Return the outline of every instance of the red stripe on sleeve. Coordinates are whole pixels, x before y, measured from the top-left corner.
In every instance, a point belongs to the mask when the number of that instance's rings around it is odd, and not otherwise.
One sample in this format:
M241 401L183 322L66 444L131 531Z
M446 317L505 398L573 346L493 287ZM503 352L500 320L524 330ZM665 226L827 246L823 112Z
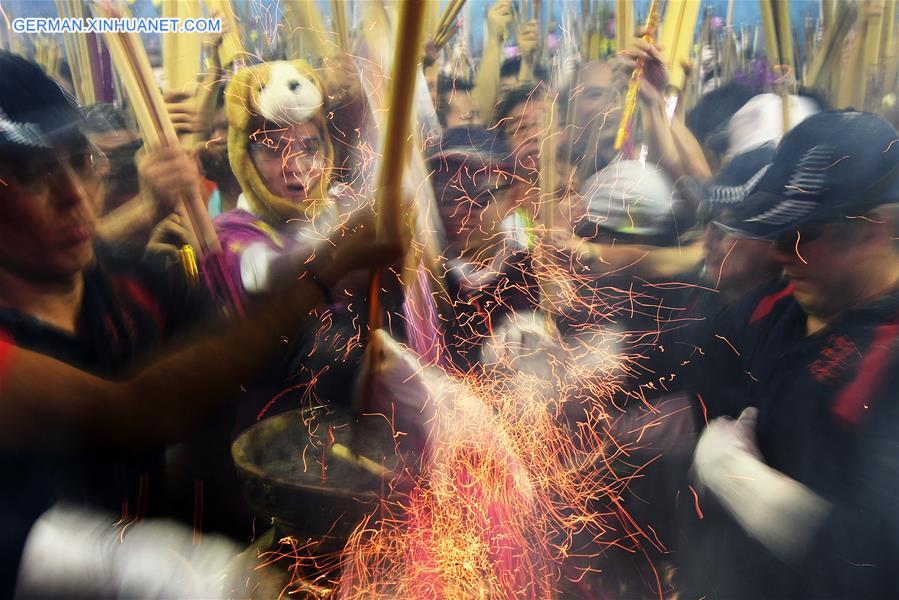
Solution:
M868 351L862 360L855 378L839 394L832 408L832 412L845 421L856 426L860 424L871 403L875 400L883 387L894 348L893 341L899 333L899 323L889 323L881 325L876 328L874 338Z

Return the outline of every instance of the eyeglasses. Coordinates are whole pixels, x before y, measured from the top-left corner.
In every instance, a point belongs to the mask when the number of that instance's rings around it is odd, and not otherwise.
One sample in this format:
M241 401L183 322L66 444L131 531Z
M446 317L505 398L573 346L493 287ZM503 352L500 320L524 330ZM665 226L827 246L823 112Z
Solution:
M508 122L503 128L504 135L508 138L517 135L526 135L530 136L536 134L544 128L545 124L538 120L530 120L521 119Z
M5 161L0 167L0 179L8 184L12 184L31 193L41 193L58 183L62 175L73 176L85 183L91 183L99 180L99 174L108 170L108 157L94 145L86 145L83 149L15 160Z
M283 160L293 158L312 158L321 152L323 148L323 143L321 139L312 137L299 139L286 138L276 139L267 137L259 139L251 138L249 147L254 156L267 160Z
M796 248L797 244L814 242L822 237L826 231L826 226L822 224L820 225L813 225L790 231L779 236L774 240L774 244L777 249L784 252L791 252Z

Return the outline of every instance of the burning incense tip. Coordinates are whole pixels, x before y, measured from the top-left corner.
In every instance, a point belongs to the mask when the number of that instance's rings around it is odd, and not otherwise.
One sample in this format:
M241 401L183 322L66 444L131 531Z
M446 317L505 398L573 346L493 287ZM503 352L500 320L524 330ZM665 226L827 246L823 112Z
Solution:
M394 475L392 471L364 456L355 454L345 445L338 443L334 443L331 447L331 451L334 456L346 462L350 463L379 477L390 477Z

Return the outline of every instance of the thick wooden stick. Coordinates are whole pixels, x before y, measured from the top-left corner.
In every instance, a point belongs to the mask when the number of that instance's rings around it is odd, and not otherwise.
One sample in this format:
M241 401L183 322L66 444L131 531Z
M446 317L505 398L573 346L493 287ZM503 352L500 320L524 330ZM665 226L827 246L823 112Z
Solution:
M414 93L415 71L418 66L423 40L425 16L425 0L406 0L402 6L391 70L390 98L381 151L382 156L391 158L382 161L376 197L377 216L376 233L380 240L404 240L406 224L402 208L402 181L407 158L409 131ZM354 410L358 413L364 412L368 404L372 377L378 372L381 354L378 337L372 334L368 341L366 377L354 401ZM369 291L369 329L373 332L381 326L381 316L380 294L381 290L381 269L371 271Z

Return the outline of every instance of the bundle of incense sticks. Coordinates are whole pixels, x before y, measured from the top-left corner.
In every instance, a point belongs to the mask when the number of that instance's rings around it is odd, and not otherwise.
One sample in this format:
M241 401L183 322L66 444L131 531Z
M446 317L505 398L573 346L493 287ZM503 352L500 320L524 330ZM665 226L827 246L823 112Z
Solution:
M132 32L103 33L113 63L127 94L145 144L151 148L175 145L179 142L161 94L155 83L147 54L137 35ZM199 188L183 198L177 211L184 215L200 246L197 250L200 257L212 255L205 263L207 284L230 308L240 314L241 308L239 297L221 262L221 246L202 199ZM94 7L98 15L107 18L121 18L123 14L109 3L96 3Z
M68 62L77 99L81 105L86 106L91 105L97 102L95 85L90 51L88 45L88 36L81 33L65 32L63 38ZM82 0L56 0L57 13L59 18L82 19L87 17Z
M616 51L620 52L626 49L635 35L633 16L633 5L631 0L616 0L615 20L616 34Z
M836 75L841 58L841 51L847 36L856 18L856 10L854 6L848 3L841 3L835 15L831 13L831 23L827 28L820 46L806 74L805 83L810 88L823 88L822 83L826 76L832 77Z
M344 54L349 53L350 49L349 29L347 19L344 0L332 0L331 4L334 27L340 51Z
M625 144L630 142L634 116L636 112L640 81L643 71L643 60L638 60L630 79L622 111L622 115L614 146L615 151L621 151ZM659 19L659 0L652 0L647 17L642 39L647 42L653 42Z
M166 90L184 92L193 96L197 89L201 54L201 35L195 34L169 34L161 36L162 43L163 70ZM199 3L186 0L168 0L161 5L162 18L176 18L182 20L201 17Z
M441 18L434 36L434 41L438 48L442 48L455 34L459 29L456 23L457 16L465 4L465 0L450 0L447 5Z
M683 63L689 59L693 44L693 38L700 7L700 0L669 0L666 7L664 19L661 24L661 35L660 42L663 49L662 53L669 73L669 91L678 92L682 90L685 82L685 74L682 67Z
M245 53L242 42L238 21L231 0L206 0L206 6L210 15L214 14L222 20L222 31L227 31L218 50L218 58L219 66L223 69L227 69L233 65L241 62Z

